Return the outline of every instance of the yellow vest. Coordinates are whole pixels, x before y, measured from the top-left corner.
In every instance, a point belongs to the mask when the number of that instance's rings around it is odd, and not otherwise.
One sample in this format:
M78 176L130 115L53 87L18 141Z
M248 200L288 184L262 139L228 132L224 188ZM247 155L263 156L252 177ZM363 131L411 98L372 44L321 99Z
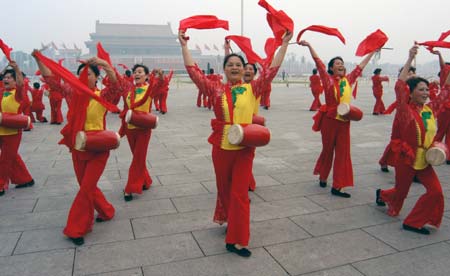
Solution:
M344 78L340 79L339 82L339 90L341 91L337 91L336 87L334 88L335 92L335 97L337 101L339 96L340 103L345 103L350 104L351 100L352 92L352 88L349 82L345 76ZM342 121L348 121L348 120L341 116L342 115L337 114L336 119Z
M424 122L425 130L425 137L423 145L422 142L422 137L424 134L422 133L418 123L416 121L416 126L418 147L416 153L416 157L413 166L414 169L419 170L425 169L429 165L425 157L426 151L431 145L437 132L436 121L433 114L432 110L429 106L425 105L420 112L420 116Z
M136 87L135 92L135 102L139 101L143 98L146 93L147 89L149 85L147 84L145 85L140 87ZM133 110L147 112L147 114L150 110L152 101L152 98L149 96L145 103L133 109ZM126 98L127 104L130 108L131 104L131 90ZM141 129L131 124L127 124L127 128L130 129Z
M85 132L86 131L103 130L105 129L104 122L104 117L106 112L106 108L97 101L91 98L89 101L89 104L86 111L86 119L84 127ZM96 95L100 96L101 92L100 90L96 90L95 93Z
M18 114L19 112L20 103L16 101L15 95L16 93L16 89L14 89L10 91L4 91L3 93L3 97L1 103L1 108L2 112L12 113L14 114ZM0 126L0 136L9 135L14 135L18 133L17 129L8 128Z
M233 114L233 123L238 124L251 124L257 101L253 93L251 84L242 84L238 85L246 90L241 93L236 93L236 100L234 105ZM227 150L239 150L245 147L230 144L228 140L228 132L231 125L227 123L224 127L222 139L221 144L221 148ZM228 103L226 93L222 93L222 105L224 117L226 122L230 123L231 121L228 107ZM239 86L234 86L230 89L232 89Z

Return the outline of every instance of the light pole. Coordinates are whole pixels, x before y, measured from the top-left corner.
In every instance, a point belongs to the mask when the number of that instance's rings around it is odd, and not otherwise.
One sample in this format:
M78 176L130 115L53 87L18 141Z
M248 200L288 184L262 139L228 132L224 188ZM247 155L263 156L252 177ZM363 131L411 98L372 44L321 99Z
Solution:
M244 20L244 15L243 17L244 11L244 6L243 2L245 1L241 0L241 36L243 36L244 30L243 32L244 28L244 24L243 22Z

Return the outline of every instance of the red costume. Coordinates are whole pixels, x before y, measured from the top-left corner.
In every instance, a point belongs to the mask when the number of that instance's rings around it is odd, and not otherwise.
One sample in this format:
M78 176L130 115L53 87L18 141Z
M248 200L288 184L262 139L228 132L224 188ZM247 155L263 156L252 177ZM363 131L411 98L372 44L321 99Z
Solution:
M315 165L314 174L320 176L320 181L326 182L333 164L333 188L338 190L348 186L353 186L353 174L350 150L350 122L337 114L337 105L340 103L350 103L352 92L352 86L356 80L362 73L362 69L358 66L349 74L342 78L328 74L324 64L319 58L314 58L325 92L325 100L326 104L321 106L320 110L314 117L315 122L313 129L321 131L322 141L322 151ZM334 156L334 164L333 163L333 154Z
M81 130L86 131L100 131L105 130L106 124L105 118L107 109L97 101L87 96L74 98L75 93L72 87L66 83L61 84L59 79L55 77L44 77L47 83L52 91L61 91L61 101L63 94L70 99L71 105L69 106L68 123L61 132L65 137L60 143L66 144L72 153L72 158L74 169L80 188L72 204L68 217L67 224L63 232L67 237L76 238L82 237L92 230L94 218L94 209L97 211L99 220L109 220L113 218L115 212L114 208L106 199L101 190L97 187L97 183L102 174L109 156L109 151L98 152L80 151L73 148L75 142L70 140L74 130L70 127L76 127L74 121L81 122ZM113 104L117 102L123 88L120 87L121 81L117 75L118 81L114 83L102 90L96 90L95 94L99 96L103 99Z
M61 109L63 97L62 91L56 88L49 85L50 86L49 95L49 99L51 110L50 123L53 124L61 124L63 121L63 117ZM70 96L68 98L70 99ZM69 103L69 99L68 103L69 105Z
M156 110L159 110L164 115L167 111L167 100L170 82L173 75L173 70L171 70L168 75L164 76L162 80L164 82L159 86L161 90L155 94L159 95L154 98L154 102Z
M134 193L141 194L143 189L147 189L151 187L152 181L151 177L146 165L147 152L152 130L140 128L131 124L127 124L124 120L126 114L129 109L141 112L151 113L152 99L162 91L163 80L155 80L151 77L150 84L146 83L142 85L133 86L133 88L124 94L123 93L124 108L120 116L122 119L122 124L119 133L122 137L126 135L133 157L128 174L128 180L124 191L126 194L130 194Z
M22 135L22 129L14 129L0 126L0 191L7 189L10 182L18 186L25 185L33 181L33 180L18 151ZM18 86L14 89L10 90L3 90L0 94L0 112L5 112L15 114L21 114L22 112L24 90L24 86Z
M438 116L438 132L436 136L436 140L441 141L445 139L445 143L450 150L450 97L447 96L446 102L441 110L441 112ZM446 93L446 94L450 92L450 84L447 83L447 79L449 78L450 72L450 65L446 64L445 66L441 67L440 75L440 79L441 93ZM450 157L448 157L447 164L450 164Z
M320 94L324 93L323 92L323 87L319 75L311 75L309 79L310 81L310 86L312 94L314 98L314 100L311 105L309 110L312 111L317 111L320 107L322 105L320 101Z
M208 80L197 66L186 66L187 71L195 84L199 87L204 87L211 92L211 98L215 116L211 121L213 132L207 141L212 144L212 158L215 172L218 195L214 217L214 221L220 224L228 222L226 244L239 244L243 246L248 246L250 235L250 209L248 191L254 153L254 148L231 145L228 140L228 130L233 123L244 124L250 124L260 91L256 88L266 86L275 76L280 67L274 67L267 70L265 74L250 83L239 83L233 86L229 84L221 84Z
M43 116L43 112L45 108L45 107L42 100L44 91L43 87L39 89L33 88L31 91L32 98L31 111L36 113L36 117L39 122L47 122L47 119ZM33 115L33 113L30 114L31 118L34 123L35 119Z
M400 122L398 134L399 150L395 152L395 187L387 190L381 190L380 194L381 198L388 206L388 214L392 216L397 216L401 210L404 200L407 195L414 176L417 177L426 189L426 193L421 196L410 213L405 219L404 224L408 226L420 229L426 224L430 224L436 227L440 226L442 219L444 207L444 198L439 180L431 165L428 164L425 158L425 153L435 139L436 127L435 112L439 110L442 106L443 100L439 98L429 104L423 106L413 103L409 103L410 91L405 81L398 80L395 88L398 106L396 111Z
M24 92L22 102L22 106L23 114L31 117L32 119L31 112L31 103L28 95L28 91L31 91L31 89L29 85L29 81L28 78L24 78ZM33 129L33 125L31 122L30 125L28 129L25 129L25 131L29 131L29 130ZM33 119L32 122L34 122Z
M389 78L386 76L380 76L379 74L375 74L372 78L372 82L373 84L372 88L373 90L373 94L376 100L373 110L373 115L383 114L385 110L385 106L382 99L383 93L383 89L382 82L385 81L389 81Z

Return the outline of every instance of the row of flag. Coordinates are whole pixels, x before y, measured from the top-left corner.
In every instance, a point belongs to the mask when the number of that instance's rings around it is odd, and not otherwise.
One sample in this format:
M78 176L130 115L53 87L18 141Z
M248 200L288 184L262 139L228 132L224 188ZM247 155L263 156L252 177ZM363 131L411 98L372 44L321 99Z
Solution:
M204 44L204 50L211 51L211 47L210 47L206 44ZM216 44L213 44L212 49L218 51L220 51ZM202 49L197 43L195 46L196 50L202 51ZM222 47L224 50L223 46Z
M53 41L47 44L45 44L41 42L41 46L43 50L44 49L51 47L56 50L58 50L59 49L56 44ZM63 49L70 49L64 44L66 43L62 43L61 45ZM79 49L75 43L73 45L75 50L80 50L80 47Z

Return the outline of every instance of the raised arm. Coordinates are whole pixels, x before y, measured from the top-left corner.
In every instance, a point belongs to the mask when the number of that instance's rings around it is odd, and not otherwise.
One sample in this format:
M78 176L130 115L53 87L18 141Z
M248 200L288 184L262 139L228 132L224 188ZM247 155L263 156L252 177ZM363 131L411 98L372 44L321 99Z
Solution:
M85 62L88 64L89 64L97 66L101 66L104 71L105 71L108 78L110 82L115 83L118 81L118 77L115 70L109 64L109 63L104 60L97 57L92 57Z
M288 45L289 45L289 41L292 39L293 33L288 31L287 30L285 34L283 37L282 43L277 53L273 59L271 64L270 67L277 67L281 66L282 63L286 54Z
M34 49L31 55L34 57L40 71L42 76L44 77L48 77L52 75L52 74L49 68L44 65L40 60L36 58L36 53L40 51L36 49Z
M373 56L377 51L374 51L372 52L367 55L366 56L361 62L358 66L362 69L360 70L364 70L364 69L369 62Z
M399 76L398 79L404 81L405 83L408 78L408 73L409 69L411 66L412 62L417 54L418 50L418 46L416 43L409 51L408 59L407 60L401 71Z
M430 52L433 54L438 55L439 62L440 66L441 69L445 67L445 62L442 56L442 55L439 50L434 50Z
M194 66L195 64L194 60L193 60L190 52L187 45L187 41L185 37L185 30L179 30L178 34L178 38L182 49L182 54L185 66Z
M331 85L335 85L330 82L330 80L329 75L327 71L324 63L322 62L317 53L314 49L310 43L304 40L301 40L298 44L305 47L309 47L308 48L313 59L316 65L316 67L319 73L320 78L322 82L323 87L326 89Z
M231 52L231 50L230 41L225 39L224 46L224 52L225 56L228 56Z
M21 71L20 70L19 66L17 64L14 60L11 60L10 64L9 62L9 66L11 66L15 72L16 78L16 85L19 87L23 87L24 83L24 79Z

